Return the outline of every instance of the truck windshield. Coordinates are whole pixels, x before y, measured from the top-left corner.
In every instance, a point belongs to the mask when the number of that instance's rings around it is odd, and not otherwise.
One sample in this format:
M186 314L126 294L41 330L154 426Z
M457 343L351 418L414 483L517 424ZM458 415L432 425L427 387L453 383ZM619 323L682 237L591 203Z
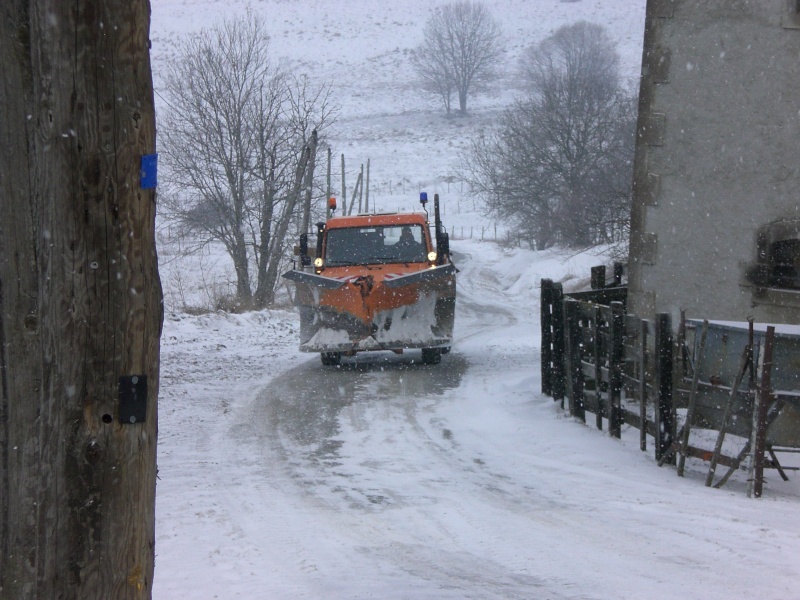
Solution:
M329 229L326 236L325 259L326 266L334 266L418 262L425 262L427 252L423 240L423 228L419 225L393 225L391 226L377 226Z

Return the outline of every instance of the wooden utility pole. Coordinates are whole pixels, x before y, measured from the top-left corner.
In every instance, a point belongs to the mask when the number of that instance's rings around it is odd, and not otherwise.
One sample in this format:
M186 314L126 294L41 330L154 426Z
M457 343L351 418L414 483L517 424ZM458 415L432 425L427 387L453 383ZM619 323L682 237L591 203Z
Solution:
M359 192L362 186L363 182L362 178L363 172L359 174L359 175L356 181L347 214L352 215L356 198L359 198ZM361 212L361 203L359 202L358 210L357 214Z
M367 213L369 212L369 196L370 188L369 190L370 164L370 159L367 160L366 180L366 184L365 203L364 212Z
M359 192L359 198L358 205L359 209L358 212L360 213L364 212L363 209L364 184L364 167L363 163L362 163L357 185Z
M326 221L330 216L330 209L328 203L330 198L332 194L331 181L331 174L332 152L330 147L328 147L327 152L327 162L326 185L326 194L324 199L326 208Z
M343 152L341 155L341 172L342 194L342 215L345 216L347 215L347 197L346 193L345 170L345 156Z
M155 121L149 51L149 0L10 0L0 7L0 340L0 599L79 599L150 598L153 583L158 371L162 304L154 235L155 193L148 185L154 171L146 166L142 188L142 156L155 154Z
M309 145L312 150L312 154L309 158L306 168L304 183L303 217L301 227L301 233L308 233L310 226L311 207L313 196L313 187L315 167L316 166L317 132L315 128L312 133L313 140Z

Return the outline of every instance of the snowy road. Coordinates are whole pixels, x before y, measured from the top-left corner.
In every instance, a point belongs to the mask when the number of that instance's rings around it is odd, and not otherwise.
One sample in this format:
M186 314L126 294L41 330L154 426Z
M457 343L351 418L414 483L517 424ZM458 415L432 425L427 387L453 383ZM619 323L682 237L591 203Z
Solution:
M437 367L390 355L349 361L340 369L321 366L317 357L296 353L295 315L279 311L240 316L213 315L167 322L159 462L156 598L508 599L733 598L746 596L756 587L760 598L799 598L800 520L797 516L800 487L771 476L766 499L757 502L744 497L742 476L723 491L703 488L703 462L690 463L686 479L678 479L673 468L656 468L651 453L640 453L636 432L625 431L621 442L569 418L549 399L539 396L535 295L539 277L572 270L560 260L475 242L461 245L456 345Z
M313 359L276 377L259 396L247 416L250 443L259 448L265 466L264 477L290 498L288 510L302 510L286 520L296 524L313 515L312 544L302 550L304 564L314 564L314 574L289 593L308 597L489 598L530 598L534 590L547 590L546 597L561 598L565 582L555 582L550 574L540 574L521 556L506 558L505 541L533 509L524 491L506 474L494 472L479 448L460 439L460 431L440 409L461 411L462 402L488 399L503 376L486 378L486 364L502 359L507 369L531 370L531 349L521 352L506 347L501 355L497 339L511 339L519 322L513 312L496 304L499 282L490 270L480 273L466 255L461 277L472 282L459 290L459 347L436 366L419 365L419 353L366 355L347 360L341 369L322 367ZM465 375L484 371L479 382L465 383Z

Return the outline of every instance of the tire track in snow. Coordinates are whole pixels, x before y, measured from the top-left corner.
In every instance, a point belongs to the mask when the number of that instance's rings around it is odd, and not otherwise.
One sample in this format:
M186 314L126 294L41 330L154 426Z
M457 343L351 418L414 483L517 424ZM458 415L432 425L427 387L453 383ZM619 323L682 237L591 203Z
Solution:
M357 551L366 570L397 570L421 585L414 598L529 598L532 590L545 590L548 598L582 597L552 591L569 587L568 582L542 576L534 561L542 551L534 548L526 556L511 560L493 560L490 548L502 548L511 530L497 529L496 517L483 521L482 512L498 513L502 519L528 519L540 504L536 520L553 532L564 524L553 512L553 498L543 500L482 460L457 428L438 415L440 405L455 406L473 366L484 372L503 359L502 351L492 339L498 330L518 328L523 321L502 300L507 294L493 265L475 267L469 254L460 256L457 338L453 351L436 367L411 363L412 352L405 356L363 355L335 369L322 368L314 358L276 377L260 395L247 417L264 463L264 477L296 503L291 510L299 510L317 522L323 536L335 538L345 554ZM316 565L320 572L308 575L313 579L332 567L332 559L307 547L297 555L297 561Z

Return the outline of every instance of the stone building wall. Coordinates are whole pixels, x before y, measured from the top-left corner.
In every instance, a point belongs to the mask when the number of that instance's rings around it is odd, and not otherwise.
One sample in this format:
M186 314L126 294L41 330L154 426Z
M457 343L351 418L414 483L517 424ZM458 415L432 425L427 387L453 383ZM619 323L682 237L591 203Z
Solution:
M629 268L629 311L646 318L657 312L671 312L675 324L683 308L689 318L743 320L750 316L761 322L800 323L800 0L648 0L640 96ZM792 275L792 261L797 269L797 286Z

